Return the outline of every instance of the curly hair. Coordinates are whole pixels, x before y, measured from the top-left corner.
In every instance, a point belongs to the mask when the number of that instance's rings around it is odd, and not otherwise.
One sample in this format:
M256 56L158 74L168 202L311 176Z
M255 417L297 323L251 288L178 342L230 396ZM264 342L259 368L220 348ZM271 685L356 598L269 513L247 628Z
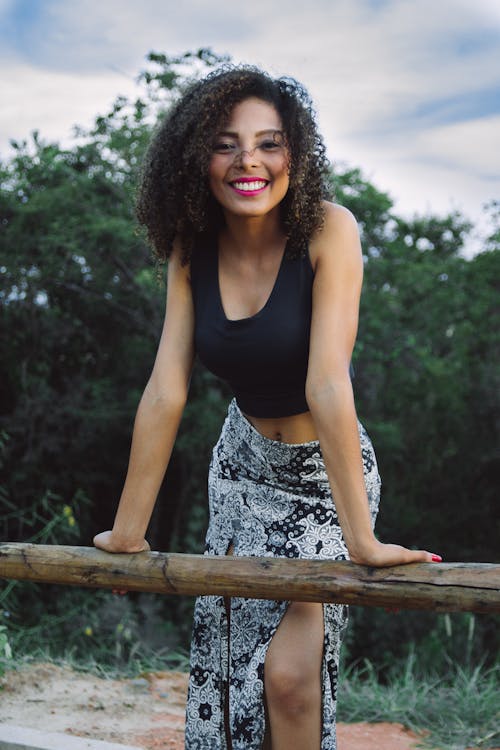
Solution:
M256 97L273 105L280 116L290 157L289 190L280 205L282 226L288 240L287 251L292 257L305 253L312 234L322 225L324 214L322 199L328 197L326 176L329 164L322 139L317 130L314 113L309 95L303 86L292 78L274 79L258 68L251 66L225 66L190 85L157 128L145 157L136 202L137 219L145 228L158 260L163 263L169 256L176 236L180 239L184 262L188 262L197 237L202 233L216 232L225 224L222 210L210 191L208 173L214 140L229 118L235 105L250 97Z

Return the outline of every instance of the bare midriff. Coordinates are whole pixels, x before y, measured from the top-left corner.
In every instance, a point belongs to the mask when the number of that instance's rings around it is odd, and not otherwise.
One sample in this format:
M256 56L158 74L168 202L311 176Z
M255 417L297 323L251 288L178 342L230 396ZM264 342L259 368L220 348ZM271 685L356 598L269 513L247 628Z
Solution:
M317 440L317 435L312 417L310 412L304 412L299 414L286 417L272 418L258 418L245 414L245 417L260 434L269 439L285 443L296 444Z

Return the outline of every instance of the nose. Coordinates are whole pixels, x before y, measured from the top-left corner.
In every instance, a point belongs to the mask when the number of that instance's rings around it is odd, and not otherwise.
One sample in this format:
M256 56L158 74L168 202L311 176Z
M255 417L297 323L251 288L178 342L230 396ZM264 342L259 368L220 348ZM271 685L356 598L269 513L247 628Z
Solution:
M238 153L235 157L235 162L239 164L243 167L246 167L254 165L258 162L258 158L256 154L259 152L256 146L252 149L240 149Z

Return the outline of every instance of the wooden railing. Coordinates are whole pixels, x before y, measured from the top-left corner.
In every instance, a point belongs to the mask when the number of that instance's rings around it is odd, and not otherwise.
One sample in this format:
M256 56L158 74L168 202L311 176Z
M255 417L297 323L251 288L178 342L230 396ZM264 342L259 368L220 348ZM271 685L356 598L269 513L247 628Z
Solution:
M109 554L94 548L20 543L2 543L0 547L0 578L91 587L153 592L171 595L216 595L318 602L333 602L359 605L431 610L438 612L467 611L479 613L500 613L500 564L480 563L425 563L382 568L365 567L348 562L260 557L221 557L153 552L134 554Z

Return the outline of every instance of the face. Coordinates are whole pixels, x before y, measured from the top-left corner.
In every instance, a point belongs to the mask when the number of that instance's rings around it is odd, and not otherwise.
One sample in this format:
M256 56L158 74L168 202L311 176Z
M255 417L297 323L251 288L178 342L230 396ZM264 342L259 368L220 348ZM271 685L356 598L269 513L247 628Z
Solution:
M286 194L289 186L289 152L286 146L280 116L272 104L256 98L248 98L235 106L229 120L216 136L209 168L209 180L211 191L225 212L244 217L263 216L275 210Z

